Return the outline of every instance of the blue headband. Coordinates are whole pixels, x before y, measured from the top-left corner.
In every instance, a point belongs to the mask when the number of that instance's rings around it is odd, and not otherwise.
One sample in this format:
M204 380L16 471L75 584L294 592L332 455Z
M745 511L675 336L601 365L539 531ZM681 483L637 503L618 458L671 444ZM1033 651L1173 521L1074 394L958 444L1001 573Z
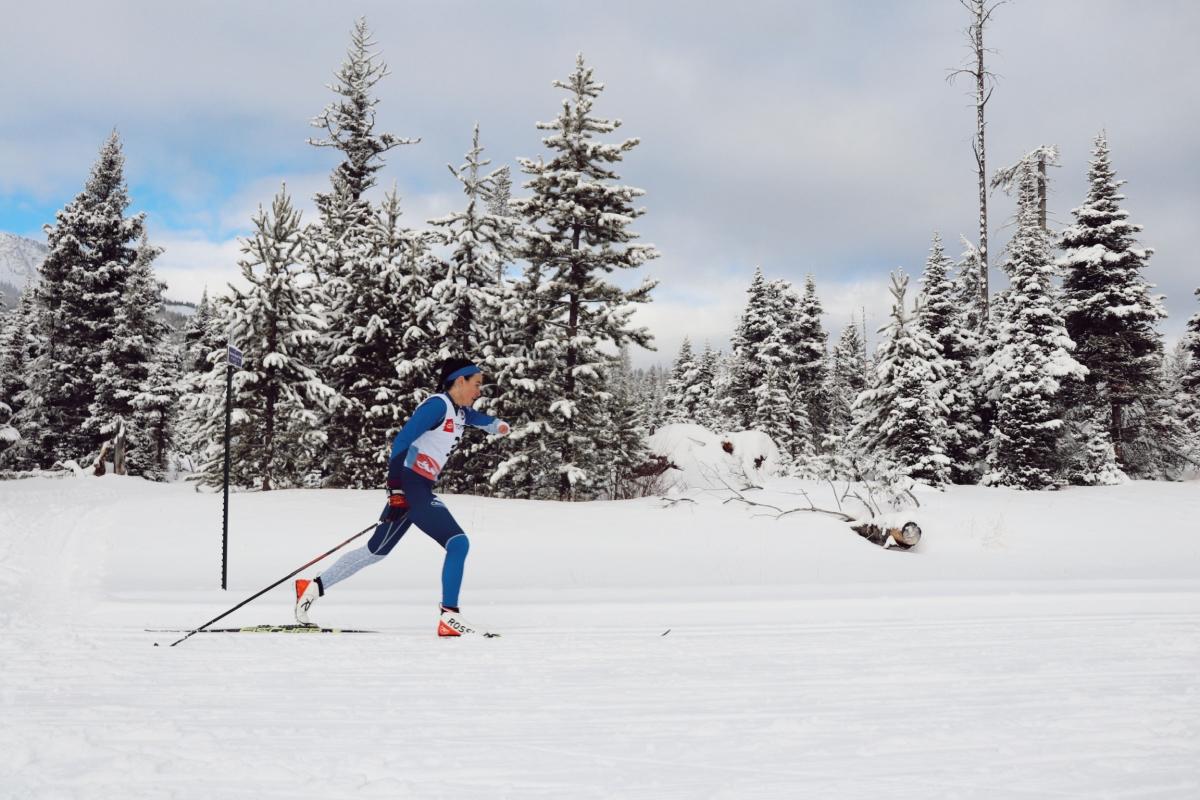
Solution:
M448 386L451 385L460 377L467 377L482 371L478 366L471 364L461 368L447 376L444 384Z

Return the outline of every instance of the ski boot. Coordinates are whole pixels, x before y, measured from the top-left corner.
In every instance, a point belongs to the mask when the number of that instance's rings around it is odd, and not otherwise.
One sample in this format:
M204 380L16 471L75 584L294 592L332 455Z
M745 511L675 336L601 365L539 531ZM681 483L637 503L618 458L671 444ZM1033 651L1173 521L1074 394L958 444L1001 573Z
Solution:
M295 584L296 599L295 610L295 620L302 625L313 625L308 616L308 612L315 600L321 596L319 583L315 580L296 579Z
M458 608L449 607L442 605L440 609L440 616L437 631L438 637L481 636L485 638L498 638L499 634L488 632L464 620Z

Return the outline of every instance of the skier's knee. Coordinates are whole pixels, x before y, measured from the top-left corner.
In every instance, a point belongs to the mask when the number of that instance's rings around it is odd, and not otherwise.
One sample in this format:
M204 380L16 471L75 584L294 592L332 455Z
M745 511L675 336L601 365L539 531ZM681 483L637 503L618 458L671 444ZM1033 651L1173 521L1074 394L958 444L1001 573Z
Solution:
M447 542L445 546L448 555L450 555L461 558L465 558L469 550L470 545L468 536L465 534L459 534L450 538Z

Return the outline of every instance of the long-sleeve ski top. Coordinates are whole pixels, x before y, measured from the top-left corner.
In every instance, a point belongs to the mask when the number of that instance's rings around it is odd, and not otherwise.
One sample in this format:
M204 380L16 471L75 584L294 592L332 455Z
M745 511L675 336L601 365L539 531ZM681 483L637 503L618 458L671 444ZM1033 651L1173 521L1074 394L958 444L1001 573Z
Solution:
M463 425L479 428L494 434L499 433L500 421L475 409L456 405L447 393L427 397L393 440L388 473L388 486L398 487L402 469L407 466L433 480L461 437Z

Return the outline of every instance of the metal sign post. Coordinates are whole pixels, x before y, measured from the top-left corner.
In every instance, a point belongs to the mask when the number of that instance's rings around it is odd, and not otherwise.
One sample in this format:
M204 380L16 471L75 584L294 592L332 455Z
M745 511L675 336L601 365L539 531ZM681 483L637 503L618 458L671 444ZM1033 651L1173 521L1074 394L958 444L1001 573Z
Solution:
M243 352L229 343L227 347L227 383L225 417L224 458L223 519L223 526L221 560L221 589L227 590L228 517L230 460L232 393L232 378L236 367L241 369L243 362Z

